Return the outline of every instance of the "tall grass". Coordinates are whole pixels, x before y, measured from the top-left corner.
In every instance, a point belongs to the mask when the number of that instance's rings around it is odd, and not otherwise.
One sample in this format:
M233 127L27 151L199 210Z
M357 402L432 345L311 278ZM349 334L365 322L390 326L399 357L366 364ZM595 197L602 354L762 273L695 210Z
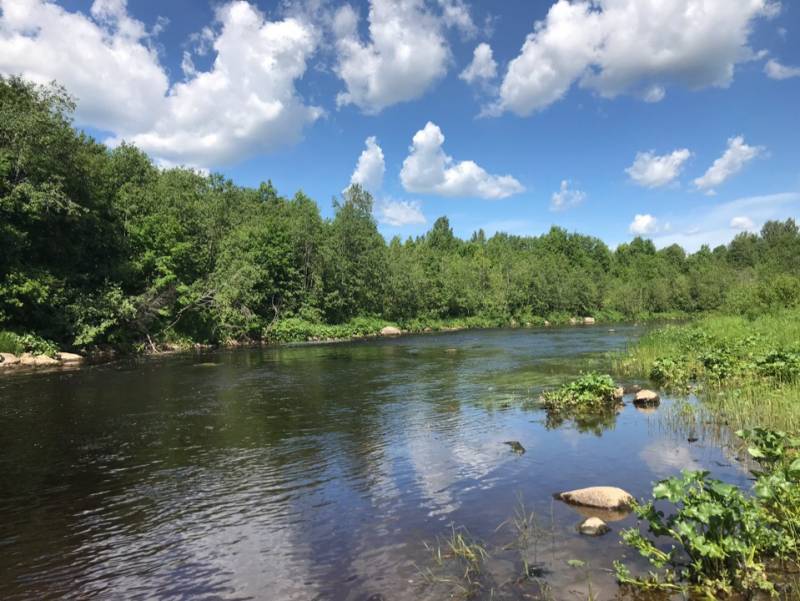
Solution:
M753 320L735 316L709 316L689 325L669 326L651 332L613 361L615 372L625 376L652 379L664 387L684 391L693 390L703 402L702 410L711 417L737 429L757 426L792 431L800 431L800 311L796 309L761 316Z
M22 353L24 349L19 337L14 333L6 331L0 331L0 352L5 353L9 353L17 355Z

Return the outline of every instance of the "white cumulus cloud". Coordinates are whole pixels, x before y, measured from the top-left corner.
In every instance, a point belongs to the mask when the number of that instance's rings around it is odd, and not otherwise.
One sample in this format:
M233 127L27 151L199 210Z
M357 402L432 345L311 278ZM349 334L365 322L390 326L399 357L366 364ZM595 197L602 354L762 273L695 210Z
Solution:
M400 175L402 184L407 191L445 196L478 197L488 199L501 199L525 191L523 185L510 175L491 175L474 162L469 160L457 162L445 153L442 147L445 139L440 127L429 121L425 127L414 134L409 156L404 160Z
M170 86L166 72L151 44L152 32L147 32L143 24L128 15L125 0L95 0L88 15L69 11L45 0L0 0L0 73L19 73L39 83L56 79L78 98L77 122L114 133L113 144L125 138L167 164L184 163L205 167L228 163L299 140L305 125L314 121L323 113L318 107L306 106L296 93L295 82L305 73L307 61L317 47L316 34L311 26L295 18L269 22L251 3L239 0L220 5L216 11L216 31L206 27L202 36L207 50L216 52L209 71L197 72L190 53L183 56L182 69L187 80Z
M750 217L744 216L736 216L731 219L730 223L730 227L734 229L746 231L752 231L755 227L754 221Z
M790 66L784 65L773 59L769 59L765 65L764 70L768 77L777 80L782 80L800 76L800 67Z
M410 225L425 224L427 221L422 211L420 201L397 201L389 199L385 199L376 204L378 221L385 224L396 227Z
M691 152L686 148L674 150L671 154L661 155L656 155L652 152L638 152L632 165L625 170L631 179L640 186L651 188L660 187L672 182L679 176L684 163L690 158Z
M563 97L575 82L607 98L633 91L651 102L664 98L665 86L677 84L693 89L714 86L725 87L732 81L736 64L755 56L747 43L755 18L775 16L779 5L771 0L680 0L649 2L638 0L558 0L527 37L518 56L510 62L500 88L499 98L483 111L491 115L511 111L523 116L542 109Z
M716 159L703 176L696 178L693 183L700 189L708 192L713 194L713 189L737 173L749 162L764 152L763 147L746 145L742 136L737 136L729 139L727 149L720 158Z
M491 46L486 43L481 43L474 49L472 62L459 74L460 78L470 84L478 82L486 82L495 78L497 74L497 64L493 57L493 52Z
M659 223L656 218L649 214L636 214L629 228L630 233L637 235L645 235L657 232L659 228Z
M377 143L375 136L369 136L365 142L365 148L360 155L355 169L351 177L350 184L359 184L369 191L373 193L381 189L385 170L385 163L383 151Z
M369 15L369 42L362 41L358 28L358 13L349 5L342 6L336 13L333 24L338 60L335 70L346 86L346 90L337 96L337 105L355 104L366 113L375 114L394 104L417 99L446 73L450 52L442 30L445 24L442 18L432 13L423 0L371 0Z
M586 193L577 189L570 189L570 180L562 180L558 191L552 194L550 207L552 211L561 211L581 204L586 198Z
M76 113L77 122L106 130L133 130L150 127L160 111L169 82L155 52L147 42L150 34L142 23L127 16L124 2L94 1L90 15L68 12L56 4L40 0L0 0L0 73L21 75L37 83L47 83L55 79L80 99Z

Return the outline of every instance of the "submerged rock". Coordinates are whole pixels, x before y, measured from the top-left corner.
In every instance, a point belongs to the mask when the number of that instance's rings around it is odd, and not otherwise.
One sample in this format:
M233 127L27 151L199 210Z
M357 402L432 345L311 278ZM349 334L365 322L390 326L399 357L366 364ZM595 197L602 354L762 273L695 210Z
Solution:
M37 367L42 366L53 366L61 364L57 359L44 355L36 355L29 353L24 353L20 358L20 364L24 366L33 366Z
M66 363L79 363L84 361L85 359L84 357L78 354L65 352L58 352L58 358L61 362Z
M653 407L659 405L660 401L659 395L654 391L645 389L637 392L633 401L636 406L645 407Z
M13 366L20 364L20 358L12 354L8 353L0 353L0 368Z
M595 486L563 492L557 495L558 498L568 503L608 510L620 510L629 508L633 500L633 496L619 487L601 486Z
M382 328L380 332L381 336L394 336L402 334L402 331L398 328L394 326L387 326Z
M504 444L509 446L513 452L521 455L527 452L521 443L517 441L504 441L503 445Z
M609 532L610 528L603 520L597 517L589 517L578 525L578 530L581 534L589 536L600 536Z

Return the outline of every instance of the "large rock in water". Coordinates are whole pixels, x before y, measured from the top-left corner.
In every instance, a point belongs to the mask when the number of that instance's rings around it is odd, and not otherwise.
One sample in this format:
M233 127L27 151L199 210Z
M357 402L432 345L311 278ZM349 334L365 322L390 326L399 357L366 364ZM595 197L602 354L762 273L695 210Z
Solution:
M580 524L578 526L578 530L581 534L589 536L600 536L610 531L610 527L601 519L597 517L589 517Z
M382 328L380 332L381 336L394 336L402 334L402 332L399 328L392 326L387 326Z
M616 487L602 486L596 486L564 492L557 495L561 500L569 503L608 510L621 510L629 508L633 500L632 495L622 489Z
M45 366L55 366L61 364L58 360L46 355L36 355L29 353L24 353L20 358L20 364L26 366L32 366L36 367Z
M584 317L583 320L583 324L586 325L595 325L596 321L595 318L591 317Z
M658 394L651 390L641 390L636 393L633 401L636 406L643 407L650 407L657 406L660 402L660 398Z
M13 366L20 363L19 357L9 353L0 353L0 368Z
M73 353L61 352L57 355L59 360L64 363L79 363L85 360L83 356Z

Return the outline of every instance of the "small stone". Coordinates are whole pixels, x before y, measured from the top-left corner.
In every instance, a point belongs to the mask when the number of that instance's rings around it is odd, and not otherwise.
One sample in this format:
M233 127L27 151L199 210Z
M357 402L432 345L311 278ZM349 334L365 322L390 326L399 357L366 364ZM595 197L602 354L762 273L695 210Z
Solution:
M634 398L634 404L638 406L652 407L660 404L660 396L654 391L645 389L637 392Z
M609 532L610 528L604 521L597 517L589 517L578 525L578 530L582 535L591 536L600 536Z
M519 454L524 454L526 451L522 444L517 441L506 441L502 444L508 445L514 453Z

